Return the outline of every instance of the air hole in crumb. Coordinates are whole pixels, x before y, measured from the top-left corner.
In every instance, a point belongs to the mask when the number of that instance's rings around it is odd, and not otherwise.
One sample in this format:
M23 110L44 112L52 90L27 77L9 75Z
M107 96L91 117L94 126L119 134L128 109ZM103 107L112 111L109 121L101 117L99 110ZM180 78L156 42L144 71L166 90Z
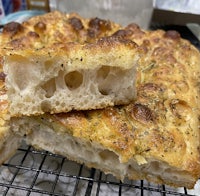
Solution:
M99 151L99 155L103 161L110 160L114 161L118 161L118 157L115 153L108 150L104 150L100 152Z
M62 108L65 108L66 106L66 104L64 103L60 103L57 105L61 105Z
M48 60L44 62L44 66L46 71L50 69L52 67L53 63L53 61L52 60Z
M102 66L97 72L97 77L100 79L105 79L108 75L110 71L110 67L108 66Z
M105 89L99 89L99 92L103 95L109 95L109 91Z
M153 161L155 162L151 162L150 167L152 171L156 171L160 169L160 165L159 162Z
M98 89L101 94L104 95L109 95L110 90L109 90L107 85L99 85Z
M44 91L45 89L46 94L45 95L46 98L49 98L53 96L56 90L56 87L55 78L53 78L51 79L41 86Z
M51 106L49 102L50 101L43 101L41 104L41 110L44 112L49 112L51 108Z
M83 76L80 72L76 71L72 71L74 72L71 72L67 74L66 75L64 79L65 79L65 83L67 87L71 90L77 89L83 82Z
M105 65L101 67L97 72L97 80L99 84L99 88L98 86L99 92L103 95L109 95L109 93L110 91L108 86L111 85L107 83L110 82L109 80L108 82L106 81L110 79L108 79L111 71L111 68L108 66Z

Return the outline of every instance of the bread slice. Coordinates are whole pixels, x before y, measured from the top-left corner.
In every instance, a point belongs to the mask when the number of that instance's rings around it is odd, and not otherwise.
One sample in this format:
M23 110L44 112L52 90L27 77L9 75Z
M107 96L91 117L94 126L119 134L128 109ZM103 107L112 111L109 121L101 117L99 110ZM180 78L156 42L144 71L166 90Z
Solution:
M174 31L143 31L137 25L132 24L123 29L118 30L113 36L125 37L132 40L138 44L141 50L142 56L138 67L136 84L137 88L137 99L128 105L111 107L99 110L83 111L74 111L66 113L54 114L45 113L44 115L16 118L12 118L12 127L15 132L21 134L29 144L42 149L65 156L72 160L85 164L89 167L94 167L100 169L106 173L111 173L122 180L126 177L133 180L138 179L147 179L148 181L175 186L184 186L191 189L200 176L200 132L199 128L200 110L200 91L199 87L200 75L200 52L187 41L182 39L178 33Z
M2 67L0 64L0 165L6 161L15 153L21 142L22 137L21 137L17 134L14 133L10 128L9 121L10 117L8 111L8 104L7 97L6 93L4 79L5 81L5 75L2 71Z
M138 105L131 105L126 108L109 108L102 110L58 114L50 116L46 115L31 117L23 117L19 119L12 119L13 129L25 139L26 143L33 146L38 149L42 149L54 153L59 154L79 163L83 163L87 166L96 168L101 170L108 174L112 174L122 181L127 177L132 180L138 180L145 179L151 182L178 187L184 186L188 188L193 188L199 176L200 167L199 162L199 152L197 148L199 143L194 136L186 137L190 141L186 141L184 136L175 128L168 130L168 127L157 130L148 123L143 129L136 127L136 123L132 122L131 110L138 109ZM144 110L145 107L141 105L141 110Z
M135 82L135 75L139 54L139 50L137 44L130 40L118 37L113 37L109 36L117 26L108 21L97 19L86 20L78 16L62 14L58 12L48 13L48 14L36 17L22 24L11 23L4 27L1 37L3 47L1 48L4 55L4 71L7 75L6 80L6 84L8 91L8 98L10 102L10 112L12 116L40 114L47 112L54 113L63 112L67 112L71 110L81 110L101 108L118 104L125 104L129 103L136 97ZM91 37L92 30L98 33L95 38Z

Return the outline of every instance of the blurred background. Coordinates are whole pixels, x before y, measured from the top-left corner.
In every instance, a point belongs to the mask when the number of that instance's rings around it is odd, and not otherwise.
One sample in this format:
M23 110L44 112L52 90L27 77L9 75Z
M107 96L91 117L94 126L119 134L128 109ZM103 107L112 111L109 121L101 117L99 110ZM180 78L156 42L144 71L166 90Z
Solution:
M66 13L76 12L85 17L99 17L105 19L109 19L119 23L124 26L132 22L137 23L142 29L161 28L167 25L174 26L177 31L177 26L181 26L186 27L200 40L200 0L131 0L0 0L0 20L1 26L9 22L14 20L18 22L21 22L30 17L36 15L55 10L59 10Z
M124 25L126 25L131 22L134 22L138 24L143 28L148 29L151 23L168 24L185 25L189 23L200 23L200 1L198 0L136 0L0 0L0 19L2 19L6 16L12 13L21 11L30 10L41 10L46 12L54 10L59 10L65 12L77 12L84 17L95 17L95 16L107 19L113 20Z
M133 22L138 24L141 28L146 29L152 29L163 28L164 30L173 29L177 30L181 32L182 37L192 40L193 43L197 45L197 43L200 39L200 0L0 0L0 23L1 27L8 22L13 21L21 22L27 19L32 16L42 14L49 11L58 10L67 13L75 12L79 13L82 17L98 17L104 19L109 19L119 23L124 26L128 24ZM200 48L200 45L196 46Z
M82 16L87 17L93 17L95 16L103 18L112 20L123 25L126 25L132 21L133 21L138 24L143 28L148 28L149 22L150 22L153 9L153 1L151 0L83 0L57 0L57 4L56 5L58 10L70 12L73 11L80 13Z

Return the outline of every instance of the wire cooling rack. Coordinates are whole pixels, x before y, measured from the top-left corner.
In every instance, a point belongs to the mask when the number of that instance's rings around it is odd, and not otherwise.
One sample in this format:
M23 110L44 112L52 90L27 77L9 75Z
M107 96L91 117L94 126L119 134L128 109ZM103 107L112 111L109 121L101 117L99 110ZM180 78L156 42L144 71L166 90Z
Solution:
M43 195L48 196L48 195L55 196L103 196L113 196L117 195L128 196L134 195L143 196L150 195L155 196L186 195L193 195L197 196L200 195L200 181L196 184L195 189L189 190L183 187L181 188L174 188L164 185L158 185L150 183L146 181L133 181L125 180L123 183L117 180L111 175L106 175L101 171L94 169L90 169L81 164L76 163L61 156L44 151L39 151L23 143L15 155L7 162L0 167L0 195L5 196L39 196Z

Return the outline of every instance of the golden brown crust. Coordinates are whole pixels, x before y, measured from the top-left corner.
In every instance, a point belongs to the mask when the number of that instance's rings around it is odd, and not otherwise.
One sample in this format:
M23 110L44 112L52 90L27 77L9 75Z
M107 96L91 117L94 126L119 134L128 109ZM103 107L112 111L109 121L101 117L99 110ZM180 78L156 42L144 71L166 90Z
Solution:
M7 24L3 29L2 35L0 36L1 52L2 55L8 54L6 55L19 54L29 56L35 53L36 55L41 54L52 56L56 54L61 53L65 54L65 56L69 56L72 54L82 54L81 50L85 50L87 54L88 53L92 55L102 51L102 53L112 52L112 50L118 48L125 51L129 48L137 48L137 44L131 40L116 36L111 36L120 26L112 22L106 20L98 19L100 18L85 19L81 17L77 14L66 14L55 11L41 16L37 16L32 18L31 19L20 24L16 22L12 22Z
M49 13L45 15L33 17L33 18L20 24L15 22L11 22L4 27L1 38L1 43L6 43L6 47L8 47L8 42L11 48L19 49L24 47L39 48L50 46L56 43L65 43L74 42L83 44L93 42L99 38L108 36L115 32L120 26L116 24L109 21L103 20L98 18L90 19L85 19L76 14L65 14L55 11L56 12Z
M54 12L44 16L38 16L22 24L22 27L18 25L14 25L4 30L2 38L8 36L10 46L18 49L25 46L43 47L52 46L52 44L72 41L80 43L92 43L86 47L94 47L93 42L102 37L108 36L112 39L123 40L132 46L133 41L139 46L141 53L140 66L138 67L137 86L138 93L136 101L126 106L110 107L103 110L97 110L81 112L72 112L64 114L51 115L45 114L45 118L51 122L66 128L64 130L75 137L98 143L119 155L122 162L127 162L136 155L140 155L146 159L151 158L167 163L171 167L186 173L191 174L196 181L200 175L200 135L199 125L200 113L200 105L199 101L200 95L199 87L200 73L200 56L199 51L192 46L188 41L182 39L178 33L174 31L169 31L165 32L161 30L153 31L147 31L141 30L136 24L131 24L123 29L119 26L109 21L101 20L97 18L90 20L86 20L75 14L69 15L64 15L58 12ZM164 182L176 186L173 182ZM98 47L102 44L102 38ZM145 178L149 179L151 178L145 175ZM135 179L134 175L129 178ZM105 44L110 44L106 40ZM161 179L159 183L163 183Z

